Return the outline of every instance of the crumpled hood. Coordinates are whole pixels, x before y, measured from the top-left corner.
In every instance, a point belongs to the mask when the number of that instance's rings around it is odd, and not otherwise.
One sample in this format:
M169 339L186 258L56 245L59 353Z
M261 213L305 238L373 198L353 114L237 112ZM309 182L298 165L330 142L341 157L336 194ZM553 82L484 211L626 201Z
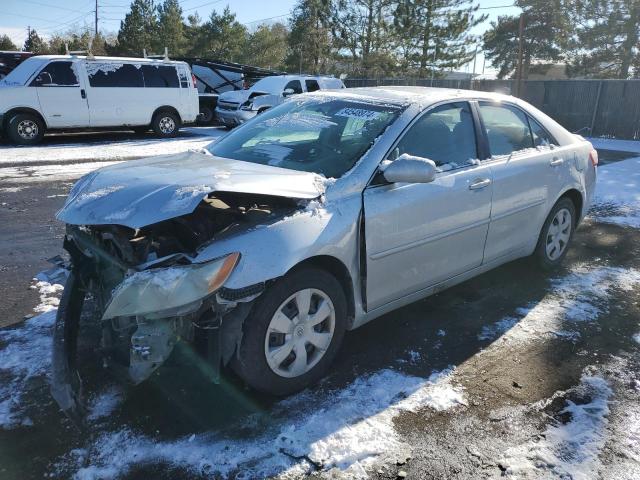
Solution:
M231 102L238 103L243 103L248 100L249 96L250 96L251 92L250 90L237 90L235 91L230 91L221 93L218 98L220 102L221 101Z
M313 199L324 193L324 178L314 173L303 172L217 157L195 152L187 152L178 154L162 156L125 162L100 169L81 178L72 189L65 204L56 216L60 220L69 224L82 225L115 224L138 228L172 218L191 213L207 194L216 191L261 194L299 199Z

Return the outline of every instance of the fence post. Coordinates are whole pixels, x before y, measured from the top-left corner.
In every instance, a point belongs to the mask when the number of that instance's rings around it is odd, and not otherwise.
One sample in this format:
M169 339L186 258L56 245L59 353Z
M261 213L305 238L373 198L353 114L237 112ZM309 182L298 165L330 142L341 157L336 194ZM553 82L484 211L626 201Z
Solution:
M602 79L599 83L597 93L596 99L593 111L590 128L589 135L592 136L594 131L596 119L600 101L603 82Z

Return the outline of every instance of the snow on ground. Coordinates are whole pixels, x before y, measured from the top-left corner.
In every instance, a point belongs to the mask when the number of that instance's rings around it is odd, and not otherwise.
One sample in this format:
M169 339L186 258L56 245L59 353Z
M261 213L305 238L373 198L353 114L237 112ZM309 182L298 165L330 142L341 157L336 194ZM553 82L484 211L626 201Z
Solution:
M41 278L34 279L35 283L31 288L37 289L40 294L40 302L34 309L39 315L32 317L17 328L0 330L0 428L11 429L32 424L32 420L25 413L28 402L25 395L30 380L47 375L51 357L52 327L55 321L55 317L59 300L57 296L63 289L63 285L49 282Z
M427 379L410 376L391 370L384 370L358 378L347 388L322 394L305 392L281 402L269 416L281 419L256 438L239 440L214 433L187 436L174 441L165 441L139 435L128 429L103 433L89 450L89 458L78 458L72 454L68 460L81 462L75 474L78 479L112 478L125 474L132 466L148 463L163 463L199 474L228 476L241 471L244 478L261 478L273 475L298 476L321 466L324 470L339 469L348 478L366 478L365 467L370 466L380 455L409 451L409 446L402 443L394 428L393 420L401 411L415 411L426 407L441 411L464 403L462 391L451 383L451 370L435 373Z
M570 418L565 423L555 420L547 428L543 434L527 443L508 449L501 463L507 467L507 475L522 479L539 477L541 473L544 479L549 477L578 480L586 480L596 478L601 465L598 457L607 438L606 428L608 423L609 403L613 391L602 377L585 375L581 378L581 383L568 394L579 399L575 401L567 398L565 407L559 414Z
M580 334L578 330L580 322L595 321L599 315L607 312L607 301L616 290L629 291L640 286L640 270L603 266L596 267L580 266L564 277L555 279L551 283L552 289L543 299L524 308L517 309L514 315L508 316L493 324L483 327L478 339L485 340L499 338L500 342L512 342L516 343L532 341L542 335L550 335L571 340L579 338Z
M591 214L598 222L614 223L630 227L640 228L640 158L633 158L598 167L598 179L594 203Z
M0 181L5 181L13 183L27 184L32 182L61 181L76 179L96 169L115 164L121 162L95 162L72 164L46 165L12 167L0 168Z
M0 145L0 164L17 164L24 165L37 162L39 164L46 163L57 164L73 161L101 161L120 160L166 154L178 153L193 149L203 148L213 140L220 137L226 133L223 129L212 127L207 128L194 127L183 129L179 137L168 139L159 139L151 136L119 141L101 141L81 142L76 135L72 142L57 144L45 144L33 146Z
M594 148L598 149L602 149L619 151L640 153L640 141L632 140L623 140L608 138L602 138L590 137L586 139L591 142Z

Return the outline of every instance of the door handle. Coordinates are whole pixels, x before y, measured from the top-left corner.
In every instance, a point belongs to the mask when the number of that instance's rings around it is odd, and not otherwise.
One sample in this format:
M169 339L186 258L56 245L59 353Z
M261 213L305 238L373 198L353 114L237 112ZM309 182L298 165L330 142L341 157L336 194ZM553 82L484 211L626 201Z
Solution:
M564 163L564 159L560 157L553 157L553 158L550 163L550 166L555 167L553 166L558 166Z
M485 188L491 184L491 179L487 178L480 178L475 180L469 185L469 189L472 190L477 190Z
M86 99L86 93L85 89L82 89L80 90L81 96L84 99Z

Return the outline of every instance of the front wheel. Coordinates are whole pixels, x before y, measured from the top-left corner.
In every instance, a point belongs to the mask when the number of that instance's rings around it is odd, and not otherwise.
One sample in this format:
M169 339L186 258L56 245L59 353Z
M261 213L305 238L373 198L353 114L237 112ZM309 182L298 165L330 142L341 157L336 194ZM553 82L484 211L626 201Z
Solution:
M543 226L534 255L539 265L543 268L549 270L556 268L561 264L567 253L569 244L573 236L574 228L576 224L576 210L572 201L567 198L561 198L553 207Z
M260 391L276 395L287 395L303 389L319 380L325 373L337 354L346 329L347 305L344 292L340 284L331 274L317 268L302 268L287 275L272 286L258 299L244 325L242 341L232 366L238 375L246 381L248 385Z
M41 119L34 115L27 113L18 113L10 118L7 125L8 129L8 135L12 142L19 145L33 145L39 143L44 136L45 130L45 126Z
M155 133L160 137L167 138L175 137L177 135L180 128L180 119L175 113L168 111L161 111L154 116L151 126Z

